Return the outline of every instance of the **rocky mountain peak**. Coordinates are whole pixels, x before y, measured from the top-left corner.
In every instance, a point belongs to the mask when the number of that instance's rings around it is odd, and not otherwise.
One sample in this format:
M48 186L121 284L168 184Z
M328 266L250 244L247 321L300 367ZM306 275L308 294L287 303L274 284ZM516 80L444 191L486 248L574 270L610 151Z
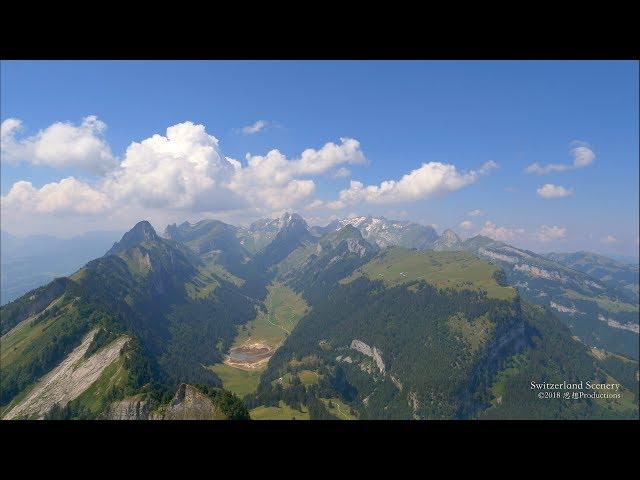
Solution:
M177 240L180 236L180 232L179 228L176 223L172 223L174 224L168 224L166 228L165 229L163 236L166 238Z
M125 233L120 241L115 243L111 249L105 255L110 255L117 254L143 242L156 241L160 240L160 239L153 227L148 221L144 220L137 223L132 229Z
M446 229L442 234L440 238L447 241L452 242L460 242L460 238L458 236L454 231L450 229Z
M433 248L435 250L458 250L462 248L462 243L459 237L454 231L450 229L446 229L434 243Z
M357 228L350 224L348 224L338 230L337 232L339 237L345 238L348 237L354 237L359 239L363 238L360 231Z
M306 222L299 214L286 212L282 216L279 220L279 229L298 228L303 227L305 230L308 227Z
M337 230L347 225L351 225L359 230L365 240L382 248L393 245L399 245L408 248L412 248L425 249L432 245L434 241L438 238L436 231L430 226L421 225L410 221L391 220L381 216L377 216L365 215L367 216L352 217L334 221L325 228L325 230L330 229Z

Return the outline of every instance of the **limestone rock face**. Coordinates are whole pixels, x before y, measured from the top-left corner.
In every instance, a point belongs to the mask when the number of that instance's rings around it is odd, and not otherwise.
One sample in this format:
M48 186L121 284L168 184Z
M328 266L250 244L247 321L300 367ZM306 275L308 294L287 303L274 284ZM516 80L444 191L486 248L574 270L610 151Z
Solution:
M151 402L142 399L138 396L128 398L112 403L105 415L106 419L113 420L218 420L226 418L210 398L194 386L186 384L181 384L169 405L151 410Z
M360 340L354 339L349 347L369 357L373 358L381 374L384 376L386 369L382 356L382 351L375 346L371 347L365 343Z
M174 397L162 415L162 420L212 420L224 418L218 410L210 398L191 385L181 384L178 389Z
M150 408L149 407L149 402L145 400L142 400L135 398L121 400L113 403L110 407L106 415L107 418L111 420L145 420L149 419Z
M141 243L146 242L158 241L159 238L151 224L146 220L137 223L132 229L123 235L122 239L118 242L114 243L113 247L104 255L115 255Z

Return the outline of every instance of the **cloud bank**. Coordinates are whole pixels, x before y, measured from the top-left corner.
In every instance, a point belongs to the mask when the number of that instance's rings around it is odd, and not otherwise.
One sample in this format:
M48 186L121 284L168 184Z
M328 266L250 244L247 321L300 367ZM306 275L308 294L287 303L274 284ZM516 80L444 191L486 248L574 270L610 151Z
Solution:
M503 226L499 226L490 221L486 221L479 234L492 238L492 239L506 242L523 241L531 241L539 243L547 243L557 241L561 241L567 238L569 232L566 228L555 225L550 226L545 224L541 225L537 231L528 232L523 228L512 228Z
M112 154L102 135L107 126L94 116L85 118L79 126L56 123L32 137L18 139L16 135L22 124L18 119L7 119L2 124L2 157L10 162L26 162L57 167L81 167L98 174L96 180L90 183L71 176L38 188L26 181L16 182L1 200L3 211L10 209L12 214L101 214L131 207L194 212L220 212L236 210L246 210L258 215L293 207L313 195L316 187L312 177L328 173L345 165L366 163L366 159L357 139L341 138L339 143L328 142L319 149L305 149L298 158L289 159L275 148L263 156L247 154L244 163L223 155L217 138L207 133L204 126L188 121L168 127L164 135L156 134L139 142L132 142L119 163Z

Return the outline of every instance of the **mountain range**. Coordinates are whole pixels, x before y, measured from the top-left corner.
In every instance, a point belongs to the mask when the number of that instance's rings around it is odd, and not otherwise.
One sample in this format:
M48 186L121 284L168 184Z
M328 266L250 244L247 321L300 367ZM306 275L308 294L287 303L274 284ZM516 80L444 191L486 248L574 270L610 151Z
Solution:
M0 307L2 340L0 405L2 418L213 419L445 419L524 418L638 418L638 269L589 254L539 254L479 236L462 241L451 229L439 235L432 227L368 216L337 220L323 227L310 227L298 214L286 213L281 218L260 220L244 228L214 220L168 225L161 236L144 220L71 275L58 278ZM621 385L619 397L543 403L529 387L533 380L614 382Z

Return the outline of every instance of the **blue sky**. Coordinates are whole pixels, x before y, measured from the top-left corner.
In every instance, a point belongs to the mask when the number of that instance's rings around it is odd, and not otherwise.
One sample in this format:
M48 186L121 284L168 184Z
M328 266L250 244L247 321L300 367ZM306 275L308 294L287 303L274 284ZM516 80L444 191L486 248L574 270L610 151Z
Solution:
M18 234L47 232L62 235L97 229L125 228L144 215L162 230L167 222L212 217L239 223L286 210L296 210L316 224L351 214L381 214L457 230L463 237L482 232L537 251L582 249L638 255L638 62L503 62L499 61L449 62L294 62L1 62L0 117L21 121L20 126L3 135L2 179L3 229ZM157 135L168 136L166 128L186 122L204 126L205 134L184 128L168 147L152 143L127 157L126 147ZM57 122L79 128L87 116L95 116L82 145L73 145L74 136L41 135ZM351 179L373 187L420 169L423 164L432 165L388 192L373 191L366 195L350 187ZM264 156L274 148L282 154L271 174L258 164L249 172L245 155ZM525 173L525 168L534 163L565 165L547 174ZM579 169L572 166L572 148L588 149L592 154ZM327 161L326 169L295 163L305 149L313 149L309 162ZM444 179L433 179L432 161L450 168ZM240 129L261 120L267 125L255 134L243 134ZM265 178L285 169L288 176L276 185ZM206 167L191 169L206 146ZM225 156L238 160L244 173L234 172ZM537 192L547 183L553 186L544 190L555 197L546 199ZM181 161L168 166L167 150ZM19 180L31 182L30 187L12 189ZM354 139L358 147L341 143L341 138ZM207 183L193 178L206 170ZM210 146L207 135L218 139L218 146ZM482 210L482 216L469 216L472 210ZM481 168L492 160L498 168ZM60 180L71 177L75 180L61 185ZM157 167L144 170L149 160ZM322 150L329 141L337 147ZM292 191L290 203L283 200Z

